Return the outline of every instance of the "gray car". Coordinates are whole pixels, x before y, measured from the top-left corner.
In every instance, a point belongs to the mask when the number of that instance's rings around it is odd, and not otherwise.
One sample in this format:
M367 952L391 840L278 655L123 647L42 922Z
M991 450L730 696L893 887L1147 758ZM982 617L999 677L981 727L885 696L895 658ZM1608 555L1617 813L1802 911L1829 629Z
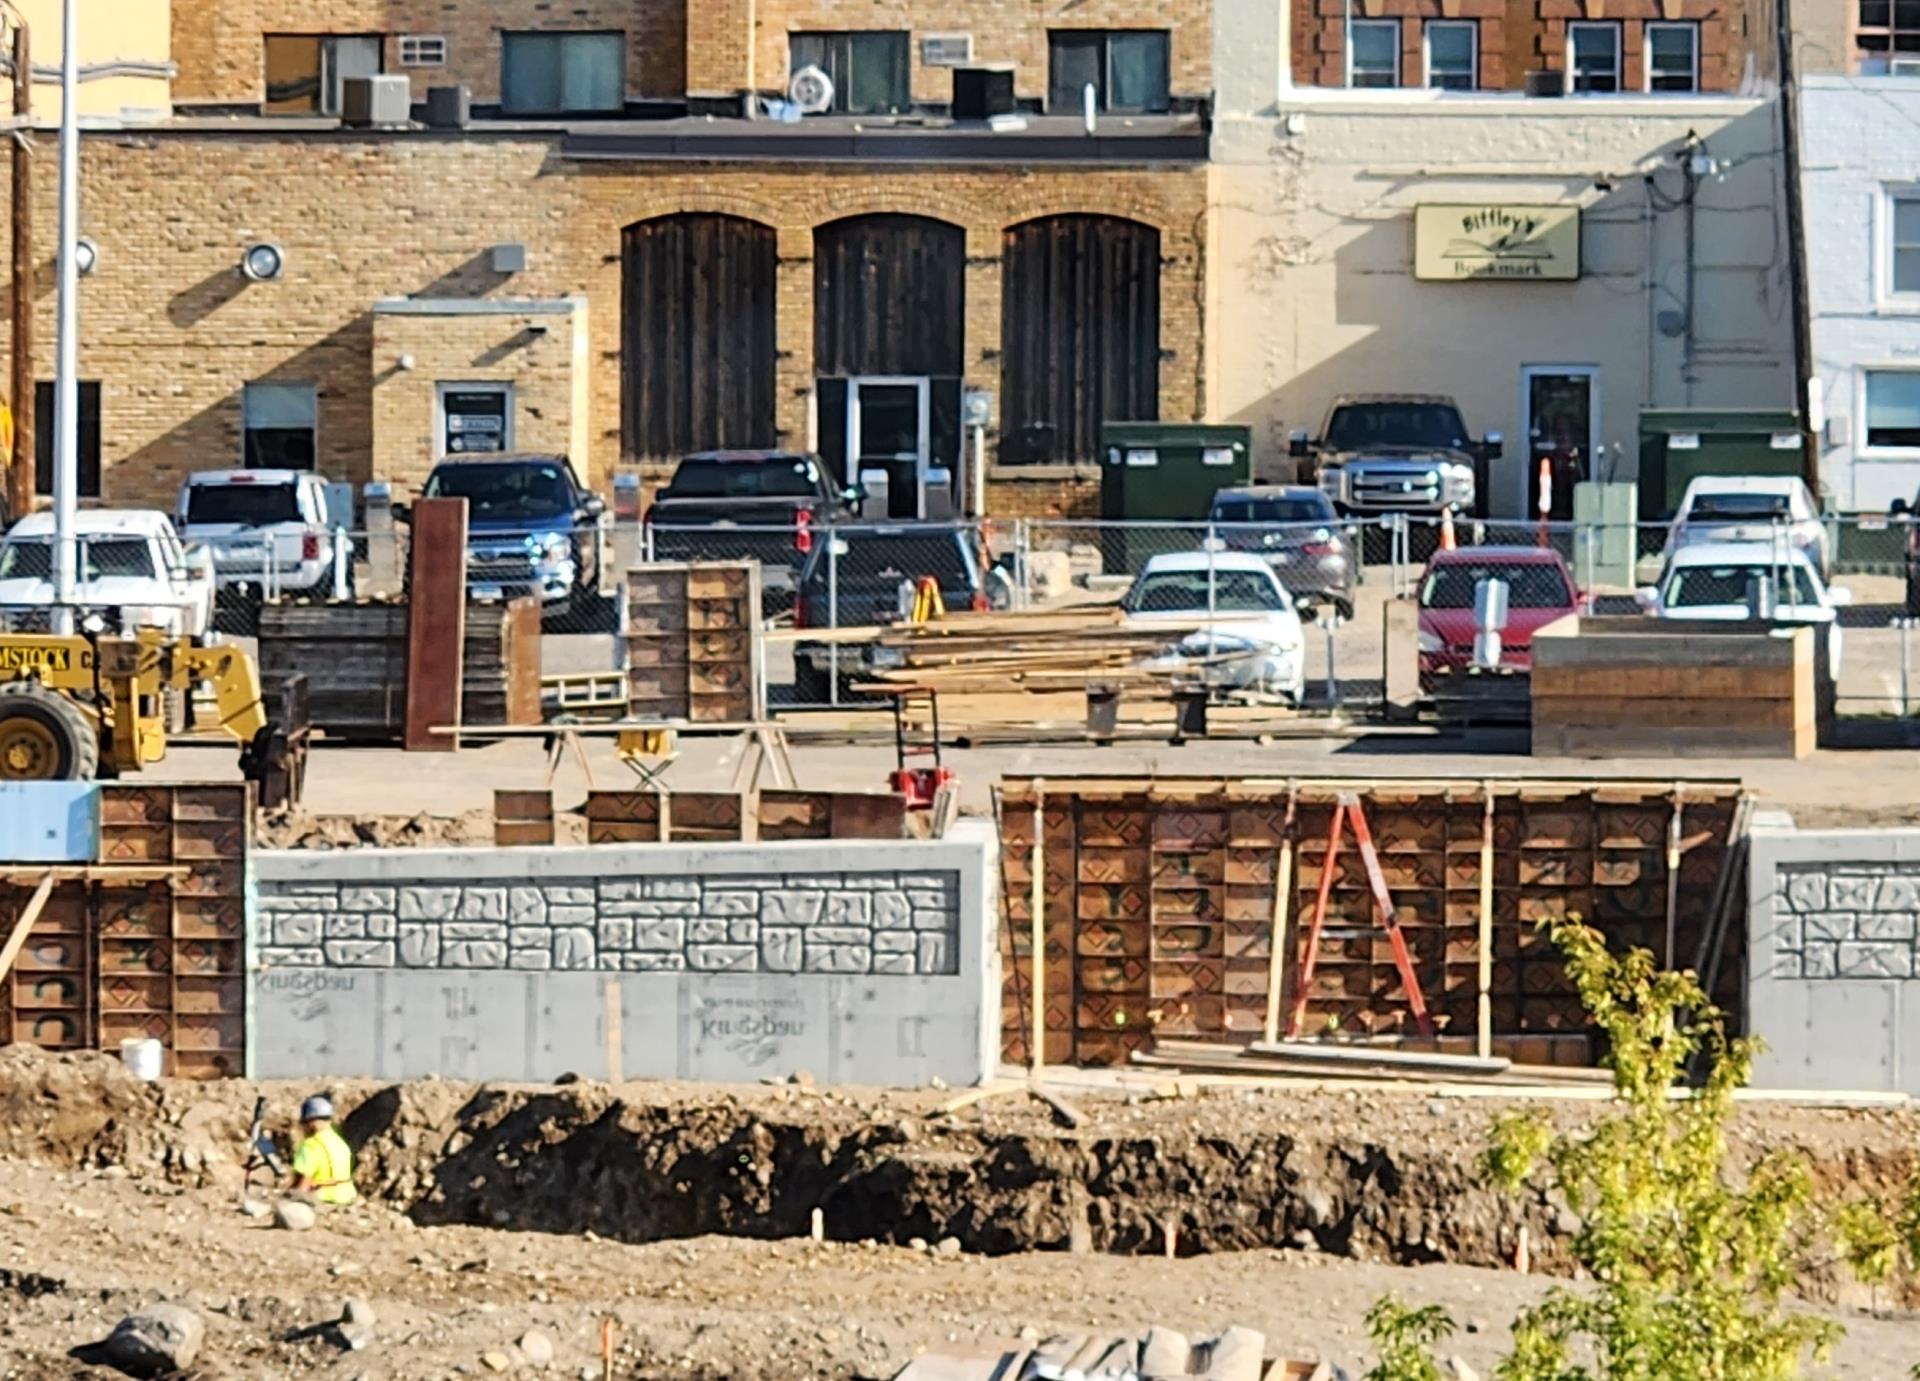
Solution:
M1306 486L1254 486L1217 491L1208 517L1216 537L1226 549L1262 554L1292 596L1325 596L1345 618L1353 614L1354 559L1352 546L1330 499L1317 488Z

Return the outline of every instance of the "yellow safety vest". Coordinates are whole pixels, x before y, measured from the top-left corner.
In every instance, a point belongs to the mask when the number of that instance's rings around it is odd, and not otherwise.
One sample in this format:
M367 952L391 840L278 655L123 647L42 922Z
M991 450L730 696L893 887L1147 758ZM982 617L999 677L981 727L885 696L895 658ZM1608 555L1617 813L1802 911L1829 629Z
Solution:
M351 1149L330 1125L299 1142L291 1165L296 1174L309 1179L316 1200L330 1204L345 1204L353 1202L357 1196L352 1179L353 1167Z

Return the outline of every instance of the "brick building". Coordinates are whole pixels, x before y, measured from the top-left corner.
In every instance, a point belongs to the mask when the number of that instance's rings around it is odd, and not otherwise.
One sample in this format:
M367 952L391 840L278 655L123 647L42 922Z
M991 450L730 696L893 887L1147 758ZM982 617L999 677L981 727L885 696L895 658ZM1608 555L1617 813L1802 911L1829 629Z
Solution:
M927 32L901 4L671 5L658 0L588 0L571 7L412 0L172 0L172 114L130 113L83 139L83 226L100 255L81 292L82 492L114 502L167 503L184 474L258 455L249 435L303 430L317 467L332 478L415 485L438 456L468 445L474 418L497 417L501 445L569 451L596 488L627 467L655 475L685 451L718 445L815 447L838 473L892 469L898 512L919 511L925 485L962 472L962 396L983 393L993 412L991 505L1001 511L1087 510L1099 422L1112 418L1199 418L1204 405L1207 5L1055 0L1031 10L960 0ZM416 119L405 127L343 127L338 115L348 80L374 74L406 74ZM955 67L1011 65L1012 107L993 123L953 109ZM835 92L823 113L768 119L798 66L820 67ZM424 127L428 90L466 86L475 115L454 127ZM40 161L35 226L47 265L56 222L52 160ZM262 281L240 272L243 255L262 244L278 251L280 272ZM47 293L37 339L50 373L54 302ZM1095 128L1080 117L1087 85L1094 87Z

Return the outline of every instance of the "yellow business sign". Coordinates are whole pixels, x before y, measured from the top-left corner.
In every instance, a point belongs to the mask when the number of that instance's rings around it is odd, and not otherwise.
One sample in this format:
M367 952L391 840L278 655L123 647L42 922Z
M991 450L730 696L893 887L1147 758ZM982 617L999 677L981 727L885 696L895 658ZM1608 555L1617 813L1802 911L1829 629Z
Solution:
M1422 280L1574 280L1580 276L1579 208L1574 205L1422 204L1415 209L1415 277Z

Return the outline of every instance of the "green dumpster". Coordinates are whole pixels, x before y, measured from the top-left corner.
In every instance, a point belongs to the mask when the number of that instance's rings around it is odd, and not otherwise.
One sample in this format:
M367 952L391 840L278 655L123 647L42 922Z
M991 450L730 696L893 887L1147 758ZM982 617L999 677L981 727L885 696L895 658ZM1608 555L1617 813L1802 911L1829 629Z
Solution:
M1251 430L1247 426L1156 422L1107 422L1102 429L1101 516L1105 521L1128 525L1101 529L1102 569L1109 574L1136 574L1150 556L1164 552L1194 550L1198 545L1217 490L1248 484L1251 474Z

